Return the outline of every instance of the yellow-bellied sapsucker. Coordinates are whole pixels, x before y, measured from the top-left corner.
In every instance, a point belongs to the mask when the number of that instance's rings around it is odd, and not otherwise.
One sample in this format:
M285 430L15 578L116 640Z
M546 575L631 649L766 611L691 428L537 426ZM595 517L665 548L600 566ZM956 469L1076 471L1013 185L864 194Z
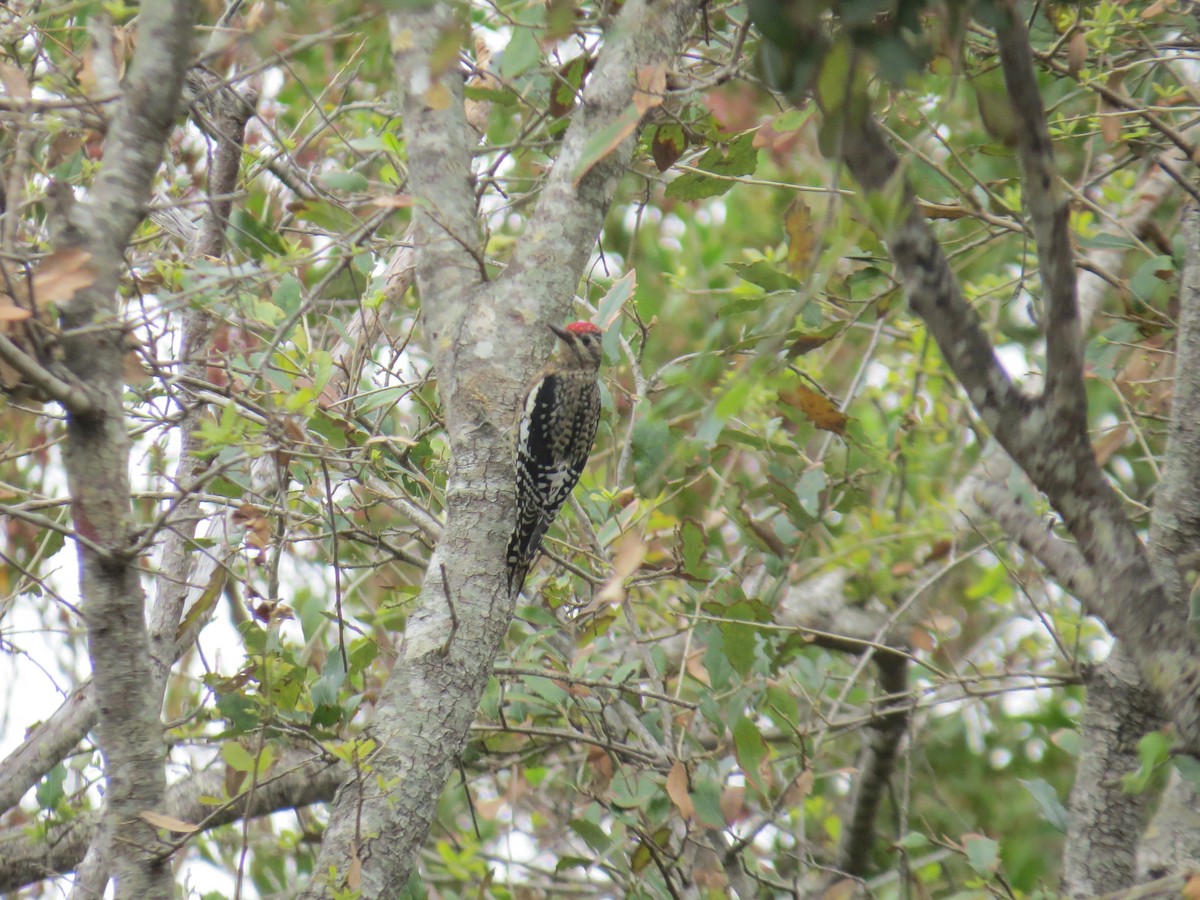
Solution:
M602 356L602 331L592 323L579 321L562 328L550 326L563 345L556 357L535 376L526 395L518 428L515 455L517 498L516 522L507 551L508 584L511 596L520 591L544 537L580 477L592 447L600 415L598 372Z

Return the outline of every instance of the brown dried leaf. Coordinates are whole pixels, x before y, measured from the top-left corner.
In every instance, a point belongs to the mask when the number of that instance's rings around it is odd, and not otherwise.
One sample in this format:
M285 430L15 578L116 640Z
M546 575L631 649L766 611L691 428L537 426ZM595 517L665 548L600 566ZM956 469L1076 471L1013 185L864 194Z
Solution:
M1106 103L1102 103L1099 122L1101 135L1106 143L1110 145L1117 143L1120 139L1122 128L1121 116L1117 110Z
M138 813L138 817L155 827L165 829L177 833L192 833L200 830L200 826L186 822L172 816L151 810L144 810Z
M812 771L807 769L796 777L788 788L785 795L785 802L788 807L798 807L811 793L814 782L814 777Z
M858 884L854 879L848 878L844 878L835 883L825 890L821 896L821 900L847 900L855 896Z
M685 766L677 759L673 764L666 780L666 789L669 797L685 821L690 821L695 815L694 805L688 793L688 778Z
M377 206L383 208L407 208L413 206L413 199L411 195L403 194L396 194L377 197L371 201L371 205Z
M1126 423L1121 423L1107 432L1104 436L1093 442L1093 450L1097 463L1102 466L1106 464L1113 455L1124 443L1130 431L1130 425Z
M79 247L74 247L54 252L42 261L32 279L32 294L35 305L39 308L45 308L48 304L64 302L71 299L79 291L94 283L97 274L90 268L91 254Z
M788 242L787 263L788 271L793 275L798 277L808 273L816 250L817 242L810 209L801 197L796 197L789 206L785 214L784 224Z
M0 62L0 83L8 95L16 99L27 100L31 98L31 91L29 83L22 69L9 63Z
M1181 897L1191 900L1200 900L1200 873L1190 877L1181 892Z
M723 791L719 799L719 807L725 820L728 825L733 825L745 818L748 814L748 810L745 804L745 786L728 786Z
M638 570L647 553L647 545L641 535L636 533L629 533L622 540L613 560L613 571L593 601L587 606L586 611L594 611L592 607L598 609L605 605L620 603L626 597L624 581Z
M686 132L677 124L657 127L651 146L652 155L658 172L663 172L669 169L681 158L687 147L688 141Z
M1085 64L1087 57L1088 49L1086 35L1082 30L1076 30L1068 42L1067 47L1067 64L1069 73L1073 77L1077 77Z
M245 528L247 532L246 542L249 546L259 549L264 549L270 546L272 531L270 522L257 508L246 502L233 513L233 522Z
M650 110L662 105L665 99L666 81L666 62L661 62L655 65L638 67L636 78L636 87L633 99L634 105L638 111L639 115L643 116Z
M925 564L939 560L947 556L953 547L953 542L948 539L942 539L935 543L922 562Z
M711 686L711 679L702 661L703 651L697 651L688 655L685 662L685 670L693 679L706 686Z
M830 400L820 393L804 385L797 384L779 394L780 400L798 410L818 428L843 436L849 417L840 411Z
M614 773L612 758L603 748L593 746L588 750L587 761L592 777L592 789L599 794L606 792L611 783Z
M6 294L0 294L0 323L14 322L23 321L29 319L32 315L32 311L16 305L12 298Z
M570 113L574 108L584 81L594 68L596 60L593 56L580 56L569 61L558 69L551 88L548 110L550 116L557 119Z
M915 649L925 651L931 651L935 648L936 643L931 635L923 629L918 627L914 627L910 630L909 637L910 645Z

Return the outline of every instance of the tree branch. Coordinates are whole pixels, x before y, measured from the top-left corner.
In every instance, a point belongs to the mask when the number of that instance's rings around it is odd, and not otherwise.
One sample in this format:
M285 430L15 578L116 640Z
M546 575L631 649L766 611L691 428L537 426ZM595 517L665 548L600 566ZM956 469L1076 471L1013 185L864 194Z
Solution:
M127 551L132 529L128 464L130 443L123 406L123 333L117 291L125 247L141 219L174 117L191 48L197 5L196 0L146 0L139 11L139 38L122 99L104 145L104 162L86 200L72 207L70 232L91 254L96 280L61 306L65 365L79 383L88 385L94 405L86 414L69 414L65 458L75 531L106 548L103 555L79 544L80 583L99 718L98 736L105 760L105 806L88 870L81 873L79 886L103 886L111 872L118 880L117 894L167 900L175 894L171 870L150 852L155 830L138 813L162 807L165 788L165 751L159 714L162 693L156 692L152 676L139 573Z
M1049 498L1075 539L1091 570L1080 572L1075 588L1081 596L1092 597L1091 608L1125 644L1164 703L1189 750L1200 750L1200 640L1184 625L1178 597L1165 591L1121 503L1097 464L1086 436L1016 391L1000 367L975 311L964 301L939 245L913 205L911 190L902 187L906 212L886 238L910 302L934 335L950 367L997 440ZM882 190L897 171L898 160L869 115L848 124L842 144L842 156L855 177L867 190Z
M486 280L482 232L477 212L470 158L474 135L467 126L463 102L463 77L454 63L437 72L432 69L431 51L457 28L456 14L449 4L437 3L425 9L409 9L389 15L396 77L402 96L402 115L409 170L409 190L417 200L414 210L415 243L420 249L416 259L416 273L429 340L434 344L454 340L456 314L460 317L464 307L454 301Z
M1087 428L1087 406L1083 380L1083 343L1076 294L1075 256L1069 232L1069 202L1059 184L1042 97L1036 81L1028 35L1022 19L1013 7L1001 11L1004 23L997 33L1005 82L1016 119L1017 144L1023 175L1023 199L1031 215L1042 284L1045 292L1047 359L1045 388L1042 399L1054 417L1083 437Z
M667 61L677 50L698 6L696 0L678 0L670 4L634 0L624 5L609 33L579 115L586 124L570 127L537 211L502 282L485 283L470 263L479 240L472 193L469 213L463 191L469 182L459 76L430 77L428 54L440 23L448 22L444 10L396 12L392 18L398 77L406 94L404 129L412 167L413 192L430 231L417 244L417 284L430 313L427 325L444 406L451 461L446 493L446 522L415 609L407 622L404 646L380 698L372 730L380 746L367 773L341 788L306 897L330 897L349 883L367 899L392 895L405 882L425 839L436 802L460 752L513 610L503 575L503 553L511 528L514 489L510 430L522 385L539 364L550 335L530 334L529 323L561 319L586 264L628 158L627 146L603 160L574 189L568 180L586 140L615 119L632 99L635 67ZM450 629L447 596L452 596L459 627ZM606 99L605 71L615 79L615 95ZM447 125L451 134L438 139L423 132ZM450 110L436 110L446 98L436 87L449 93Z
M339 782L347 776L343 765L334 765L308 752L292 750L284 752L273 768L273 774L259 782L252 795L244 793L234 800L218 807L212 806L206 798L226 796L225 766L217 765L173 785L167 790L162 812L181 821L199 825L199 833L245 818L265 815L280 810L293 809L331 799ZM88 812L63 825L52 826L46 836L32 837L27 825L0 830L0 893L12 892L56 874L68 874L77 867L97 833L99 815ZM162 854L170 850L152 829L152 847Z
M0 333L0 359L15 370L44 397L59 403L67 412L83 416L89 414L92 409L91 399L86 392L59 378L24 351L4 334Z

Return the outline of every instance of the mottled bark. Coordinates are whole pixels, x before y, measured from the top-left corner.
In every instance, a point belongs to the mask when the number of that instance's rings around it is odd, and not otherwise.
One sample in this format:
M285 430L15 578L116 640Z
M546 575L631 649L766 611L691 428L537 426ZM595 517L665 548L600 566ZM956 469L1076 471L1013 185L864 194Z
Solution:
M428 830L436 802L457 759L513 609L505 588L503 557L514 509L511 430L522 385L543 360L551 335L541 323L562 321L632 152L629 138L577 181L576 170L587 141L631 105L638 67L670 61L696 17L696 0L654 3L639 0L625 4L610 26L597 63L512 263L496 281L487 283L469 165L472 138L463 114L459 73L431 74L428 54L438 34L452 23L444 6L393 14L392 29L410 169L410 191L417 200L417 283L444 406L451 459L443 536L431 560L417 608L407 623L404 646L383 693L370 732L380 747L359 776L340 790L307 897L329 897L346 884L369 898L392 896L406 882Z
M184 69L178 62L190 58L196 3L155 0L142 4L138 20L138 48L104 148L103 164L86 200L73 209L71 232L91 254L96 279L62 308L64 363L76 383L87 390L91 408L69 414L64 455L75 531L98 547L79 546L80 583L98 719L98 736L105 763L105 807L89 870L80 876L74 894L98 897L111 875L117 878L117 895L165 899L174 896L172 872L158 849L156 830L138 816L140 812L161 808L165 789L165 749L159 717L160 698L152 679L142 588L130 547L134 539L128 468L130 447L123 405L124 329L116 293L125 247L142 216L177 108Z

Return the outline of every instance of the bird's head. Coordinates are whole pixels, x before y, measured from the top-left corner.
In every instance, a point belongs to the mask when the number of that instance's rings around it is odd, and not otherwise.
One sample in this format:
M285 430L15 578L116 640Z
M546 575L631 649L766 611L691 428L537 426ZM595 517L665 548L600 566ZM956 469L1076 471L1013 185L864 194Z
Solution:
M548 326L566 346L564 361L573 362L582 367L598 370L602 359L602 345L603 331L593 323L585 321L575 321L564 328L553 325Z

